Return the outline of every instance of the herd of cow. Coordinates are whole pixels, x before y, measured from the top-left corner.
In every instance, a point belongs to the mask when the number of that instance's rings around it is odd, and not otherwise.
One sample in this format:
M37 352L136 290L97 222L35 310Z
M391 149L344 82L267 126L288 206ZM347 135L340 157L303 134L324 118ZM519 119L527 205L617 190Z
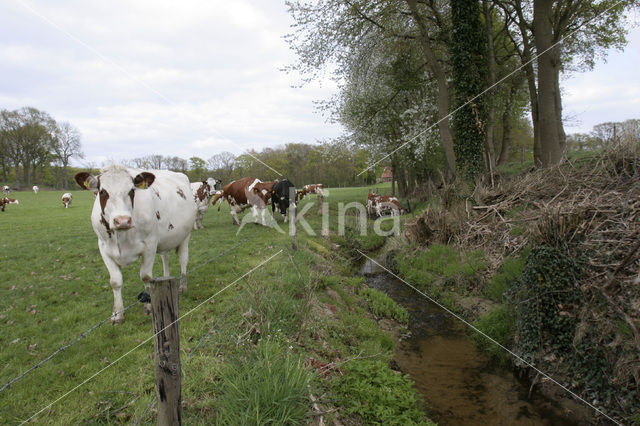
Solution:
M186 274L188 258L188 244L192 230L202 228L202 220L210 205L227 200L234 223L240 225L237 214L251 206L255 223L260 216L261 224L265 225L266 208L270 200L275 213L276 205L287 222L287 209L308 194L316 194L323 198L322 184L306 185L298 192L288 179L266 182L249 176L226 184L222 190L216 190L220 180L209 178L202 182L190 183L185 174L162 170L139 170L116 165L112 165L103 169L100 175L94 176L87 172L80 172L75 175L76 182L84 189L93 191L95 199L91 215L92 226L98 238L98 247L109 274L114 296L112 323L124 322L124 307L121 292L123 281L121 269L141 258L140 276L147 288L152 277L152 269L157 253L161 257L164 275L169 276L168 252L175 249L178 254L181 272L180 291L185 291L187 287ZM392 215L403 213L396 198L369 194L367 205L370 215L373 211L379 216L389 210ZM73 194L65 193L62 197L65 209L71 204ZM6 197L1 199L2 212L6 204L19 202ZM150 305L146 303L145 312L150 313ZM6 196L11 188L4 186ZM37 195L38 189L35 185L33 189Z

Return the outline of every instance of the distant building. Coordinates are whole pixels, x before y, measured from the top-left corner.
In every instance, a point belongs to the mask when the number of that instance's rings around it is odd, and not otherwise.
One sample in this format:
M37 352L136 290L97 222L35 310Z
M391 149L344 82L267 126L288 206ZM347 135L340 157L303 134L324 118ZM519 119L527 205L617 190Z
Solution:
M386 166L383 172L381 179L382 182L391 182L393 178L393 174L392 169L390 166Z

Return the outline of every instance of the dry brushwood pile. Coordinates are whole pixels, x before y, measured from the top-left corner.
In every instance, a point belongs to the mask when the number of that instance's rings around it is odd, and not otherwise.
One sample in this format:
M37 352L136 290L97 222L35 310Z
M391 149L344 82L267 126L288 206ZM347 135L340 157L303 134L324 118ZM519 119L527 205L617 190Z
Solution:
M632 390L636 396L640 395L640 232L640 143L608 149L604 152L574 160L552 169L537 170L501 183L494 187L478 186L474 194L474 207L467 201L464 208L458 205L457 214L441 209L431 209L406 227L408 239L423 243L442 242L458 245L462 250L482 249L489 264L487 275L495 273L508 255L516 254L525 247L549 246L562 248L571 259L579 259L581 274L577 285L583 296L583 302L578 305L558 306L559 315L574 318L573 348L580 348L581 340L585 349L606 348L597 352L597 357L604 358L607 373L599 373L621 393ZM638 402L620 401L620 396L613 396L608 406L616 406L622 416L638 412ZM549 351L542 350L537 354L538 362L543 358L561 368L562 357L554 358ZM586 392L594 397L605 388L592 385ZM458 221L452 220L451 215L457 216Z

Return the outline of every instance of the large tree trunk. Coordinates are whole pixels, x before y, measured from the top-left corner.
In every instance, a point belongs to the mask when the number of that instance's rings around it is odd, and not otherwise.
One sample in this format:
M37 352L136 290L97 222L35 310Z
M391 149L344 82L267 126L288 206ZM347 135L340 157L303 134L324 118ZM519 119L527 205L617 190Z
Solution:
M429 67L436 79L437 83L438 126L444 150L448 168L448 177L451 181L456 175L456 163L453 145L453 137L448 118L450 99L446 76L430 44L427 29L423 20L419 13L416 0L406 0L411 12L413 18L420 31L420 43Z
M398 186L398 197L406 197L407 191L407 186L405 174L405 169L403 164L399 160L397 163L396 169L394 169L393 173L396 178Z
M530 102L534 139L534 144L533 148L534 154L534 162L535 166L540 166L541 150L539 124L538 95L536 84L536 77L533 65L532 46L521 3L517 1L513 3L517 17L516 23L518 26L522 40L522 51L519 52L527 80ZM518 42L512 38L513 43L517 46Z
M68 188L68 183L69 179L68 174L68 165L65 161L63 164L63 187L66 191Z
M548 167L561 163L565 150L566 138L562 122L562 109L559 83L560 65L560 46L553 46L554 40L552 22L552 12L553 0L534 0L534 16L533 29L537 54L538 74L538 118L540 137L540 158L535 160L543 167Z

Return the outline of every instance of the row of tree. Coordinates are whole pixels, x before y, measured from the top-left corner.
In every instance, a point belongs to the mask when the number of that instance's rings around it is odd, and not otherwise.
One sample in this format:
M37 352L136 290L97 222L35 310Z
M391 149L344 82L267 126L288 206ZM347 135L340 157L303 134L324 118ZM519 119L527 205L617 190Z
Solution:
M370 168L377 155L365 147L351 143L346 137L316 145L293 143L260 151L253 150L238 156L228 152L218 153L207 159L196 156L185 159L179 157L154 154L122 161L123 165L139 168L172 170L187 174L191 181L199 181L211 176L221 180L225 183L248 176L269 180L287 177L299 187L311 183L322 183L328 187L363 185L375 183L381 178L383 169L392 162L386 160ZM46 186L66 189L73 184L72 175L77 171L68 164L72 157L83 158L79 131L67 122L57 123L46 113L33 108L23 108L15 111L0 111L0 136L0 162L3 182L14 182L17 188L22 181L29 186L33 183ZM640 118L621 122L607 122L596 125L591 133L568 135L567 144L569 150L596 150L613 143L640 141ZM409 190L401 185L409 179L416 181L428 179L428 171L436 169L439 161L444 161L441 150L437 149L438 142L431 134L431 143L423 146L423 155L420 159L423 169L418 168L411 158L403 159L402 165L413 164L415 168L404 167L394 171L394 178L400 192ZM529 142L531 130L526 120L520 118L521 122L515 125L521 132L515 139ZM518 150L522 160L524 145Z
M0 110L0 167L3 182L8 182L11 177L14 182L14 186L20 188L22 183L30 186L34 181L43 182L46 175L48 180L53 180L53 186L68 188L69 180L68 166L72 157L82 158L81 139L79 131L68 122L57 122L47 113L31 107L26 107L16 110Z
M567 146L570 151L592 151L601 149L614 144L628 144L640 142L640 119L632 119L621 122L609 122L601 123L593 127L592 132L588 134L584 133L577 133L568 135L567 140Z
M526 0L320 0L311 4L302 0L288 0L287 5L295 23L293 33L286 38L299 59L290 67L310 80L331 71L340 88L337 95L322 105L351 132L350 141L382 156L390 154L388 160L396 171L401 194L442 169L449 178L461 175L473 178L507 161L513 151L514 132L526 135L527 120L523 120L529 111L532 128L531 148L535 165L546 167L559 163L566 151L566 139L562 119L562 103L559 79L561 72L588 69L611 47L621 48L625 43L625 10L635 5L633 0L566 1Z
M374 183L381 177L383 166L376 166L359 176L357 175L373 161L371 155L367 150L339 141L315 145L299 143L290 143L276 148L266 148L259 152L254 150L237 156L229 152L216 154L206 160L195 155L187 160L176 157L157 155L150 155L123 161L124 165L141 168L174 170L187 174L191 181L200 181L212 176L226 183L244 177L250 176L268 180L287 178L299 187L306 184L321 183L328 187L363 185Z

